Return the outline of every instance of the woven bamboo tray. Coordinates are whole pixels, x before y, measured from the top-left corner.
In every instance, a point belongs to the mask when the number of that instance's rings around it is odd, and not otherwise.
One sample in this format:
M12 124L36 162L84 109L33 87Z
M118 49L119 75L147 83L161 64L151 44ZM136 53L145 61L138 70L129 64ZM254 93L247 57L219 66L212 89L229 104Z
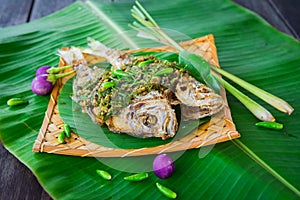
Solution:
M226 97L225 90L221 88L221 94L225 102L225 107L224 111L212 117L210 121L200 126L195 130L181 139L175 140L163 145L152 147L133 149L110 148L93 143L86 140L73 132L71 137L66 139L66 144L59 144L57 141L57 136L63 129L64 123L59 115L57 103L58 101L60 91L68 79L72 77L71 75L57 81L51 94L50 99L43 123L33 147L33 152L41 152L86 157L116 157L139 156L143 155L156 154L186 150L214 144L234 139L240 137L240 134L238 133L232 120ZM219 66L217 55L217 50L214 41L213 35L208 35L203 37L183 42L180 44L186 49L200 55L209 62L215 66ZM175 51L175 50L169 47L160 47L156 48L149 48L127 52L131 53L139 51L148 52ZM103 58L89 55L85 55L85 58L90 66L91 65L104 60ZM61 58L59 66L65 65L64 61Z

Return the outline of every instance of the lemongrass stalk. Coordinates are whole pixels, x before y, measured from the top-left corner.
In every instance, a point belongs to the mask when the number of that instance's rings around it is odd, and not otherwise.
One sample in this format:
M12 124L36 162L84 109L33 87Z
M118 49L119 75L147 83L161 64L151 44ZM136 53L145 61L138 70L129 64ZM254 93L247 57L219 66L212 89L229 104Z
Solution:
M161 39L162 37L165 41L176 49L180 51L182 51L185 49L181 46L164 32L158 25L148 12L144 9L142 5L137 1L136 0L136 4L140 10L137 9L137 7L133 6L132 12L133 10L132 16L141 23L152 30L152 31L160 36Z
M150 39L156 41L160 43L165 43L163 44L169 45L169 44L165 42L167 41L162 41L162 40L159 35L158 35L154 32L146 28L142 25L138 23L135 21L134 20L133 24L129 24L129 27L137 31L138 32L138 36L143 38Z
M215 78L222 84L224 88L237 98L250 112L259 119L263 121L275 121L275 119L269 111L259 104L241 92L233 86L226 81L220 77L218 75L214 74Z
M153 26L158 27L158 25L155 21L151 16L144 8L138 1L135 1L136 4L139 8L144 14L146 18L147 18L149 22L153 24ZM137 8L136 10L138 10Z
M272 106L277 109L285 113L290 114L292 113L294 109L285 101L280 98L273 95L249 83L243 80L238 77L227 72L221 69L214 66L211 66L211 68L232 81L239 85L245 89L258 97Z

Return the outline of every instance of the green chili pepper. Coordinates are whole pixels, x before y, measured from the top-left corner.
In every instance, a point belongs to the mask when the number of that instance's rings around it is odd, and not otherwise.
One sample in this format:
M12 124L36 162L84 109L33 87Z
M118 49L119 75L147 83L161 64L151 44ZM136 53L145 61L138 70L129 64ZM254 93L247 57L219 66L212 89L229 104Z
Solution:
M69 139L71 136L71 130L69 125L68 124L64 124L64 130L65 134Z
M164 186L157 182L156 181L156 185L160 192L166 196L166 197L174 199L178 196L177 195L175 192L168 188Z
M145 173L139 173L124 177L124 180L131 181L141 181L147 178L148 178L148 173L144 172Z
M110 175L107 171L101 170L96 170L96 173L104 179L107 180L111 180L112 177L111 174Z
M103 87L107 89L110 88L114 87L116 84L116 82L104 82L102 85Z
M57 140L59 144L64 144L65 142L65 132L63 131L62 130L58 136Z
M154 62L155 61L151 59L149 60L143 61L139 63L138 62L138 66L142 68L146 65Z
M256 126L261 127L272 129L276 130L280 130L283 129L283 124L275 122L271 122L266 121L262 122L259 122L255 124Z
M167 68L160 70L155 73L155 74L153 75L158 76L166 74L169 74L173 72L173 68Z
M28 100L27 100L23 98L12 98L8 100L7 103L8 106L16 106L26 104L28 104Z
M126 77L131 76L129 74L120 69L114 69L116 70L112 70L112 74L118 77L118 78L122 77Z

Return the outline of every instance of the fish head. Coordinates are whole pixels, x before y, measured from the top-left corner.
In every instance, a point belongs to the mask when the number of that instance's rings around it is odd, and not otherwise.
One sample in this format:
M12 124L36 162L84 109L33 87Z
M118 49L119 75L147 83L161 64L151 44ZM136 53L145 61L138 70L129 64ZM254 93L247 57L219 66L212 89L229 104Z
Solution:
M130 135L143 138L150 137L159 137L165 139L172 137L176 134L177 128L177 121L175 112L172 108L169 102L165 99L161 98L155 99L145 99L147 100L140 99L132 103L126 107L120 110L117 114L112 116L108 123L107 123L110 130L120 132L124 132Z
M176 86L175 94L181 104L181 111L183 116L187 119L197 119L213 115L221 111L225 104L222 96L216 93L210 88L206 85L199 82L190 76L183 76L180 80Z

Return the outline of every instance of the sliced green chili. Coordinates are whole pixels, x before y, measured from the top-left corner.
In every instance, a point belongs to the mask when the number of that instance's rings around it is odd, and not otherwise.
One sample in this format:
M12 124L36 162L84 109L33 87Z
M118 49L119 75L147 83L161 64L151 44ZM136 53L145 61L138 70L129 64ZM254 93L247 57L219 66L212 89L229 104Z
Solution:
M261 127L272 129L276 130L280 130L283 129L283 124L275 122L271 122L266 121L262 122L259 122L255 124L256 126Z
M143 173L139 173L124 177L124 180L131 181L141 181L147 178L148 178L148 173L144 172Z
M102 85L103 87L107 89L110 88L114 87L116 84L116 82L104 82Z
M156 185L160 192L166 196L166 197L174 199L178 196L177 195L175 192L168 188L164 186L157 182L156 181Z
M173 68L167 68L160 70L155 73L155 74L153 75L158 76L166 74L169 74L173 72Z
M58 136L57 140L59 144L64 144L65 142L65 131L61 131L59 135Z
M107 180L111 180L112 177L111 174L106 171L102 170L98 170L100 169L96 170L96 173L104 179Z
M149 60L143 61L139 63L138 64L139 67L143 68L144 66L154 62L155 61L151 59Z
M71 130L69 125L68 124L64 124L64 130L65 134L69 139L71 136Z
M27 100L23 98L12 98L8 100L7 103L8 106L16 106L26 104L28 104L28 100Z
M114 69L116 70L112 70L112 74L118 77L118 78L122 77L126 77L131 76L129 74L120 69Z

